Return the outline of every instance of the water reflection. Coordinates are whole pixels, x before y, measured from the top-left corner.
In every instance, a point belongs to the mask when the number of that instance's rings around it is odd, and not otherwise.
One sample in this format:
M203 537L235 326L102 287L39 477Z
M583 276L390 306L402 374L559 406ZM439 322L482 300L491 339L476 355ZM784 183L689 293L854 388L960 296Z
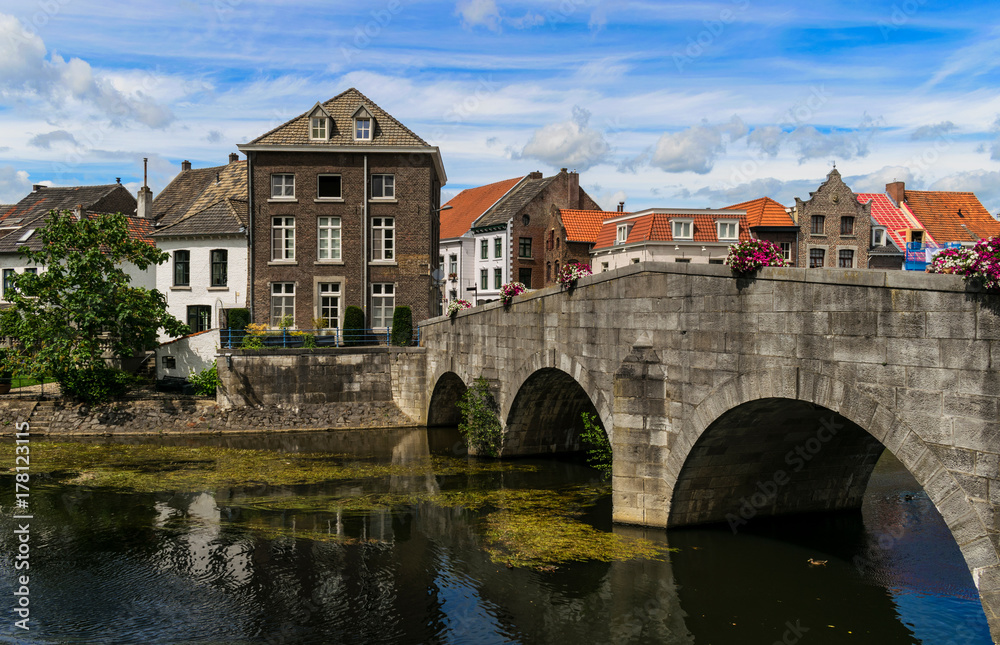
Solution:
M344 499L371 492L432 493L478 486L556 490L593 480L593 470L568 461L531 461L539 471L475 475L426 472L367 480L298 486L256 486L185 493L122 493L40 482L32 492L36 557L31 563L33 631L0 638L3 642L208 643L771 643L797 632L803 643L892 643L991 642L979 602L956 546L924 495L898 464L884 461L874 475L862 513L759 521L734 536L726 527L666 532L610 524L610 499L585 510L584 519L603 530L665 542L681 550L662 561L570 563L548 573L497 565L484 551L483 513L423 501L391 509L297 508L257 507L247 501L263 497L289 500ZM333 433L145 439L170 445L216 445L295 452L352 452L397 464L412 463L455 446L455 435L407 429L370 433ZM11 598L13 538L10 514L4 514L0 527L0 596ZM828 560L825 566L808 566L808 558Z

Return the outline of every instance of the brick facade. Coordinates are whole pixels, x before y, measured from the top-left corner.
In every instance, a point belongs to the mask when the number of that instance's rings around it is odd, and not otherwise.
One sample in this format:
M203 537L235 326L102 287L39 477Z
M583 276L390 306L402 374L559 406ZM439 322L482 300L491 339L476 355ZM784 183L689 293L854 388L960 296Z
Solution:
M851 268L867 268L869 260L868 254L871 237L871 220L870 205L859 203L856 195L842 180L838 171L834 168L828 175L826 180L806 201L796 198L795 219L799 227L798 256L797 266L810 267L811 252L823 250L823 267L840 268L840 251L852 251ZM850 233L843 232L844 218L854 218ZM813 230L813 217L822 217L822 224L814 234Z

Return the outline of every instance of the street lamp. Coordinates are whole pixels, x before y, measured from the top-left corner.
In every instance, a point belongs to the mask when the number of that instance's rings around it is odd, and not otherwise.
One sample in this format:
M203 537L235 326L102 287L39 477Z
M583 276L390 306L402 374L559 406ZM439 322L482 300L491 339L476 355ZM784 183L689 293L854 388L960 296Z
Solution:
M478 306L478 298L477 285L474 283L472 287L467 287L466 290L474 292L474 306Z

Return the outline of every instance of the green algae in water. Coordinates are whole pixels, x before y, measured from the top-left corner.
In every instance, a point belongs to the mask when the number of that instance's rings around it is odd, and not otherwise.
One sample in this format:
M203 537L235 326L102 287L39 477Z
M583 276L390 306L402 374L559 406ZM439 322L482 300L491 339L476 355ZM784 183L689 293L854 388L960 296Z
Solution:
M361 492L350 495L272 495L230 499L229 506L265 513L337 513L360 514L432 504L449 508L461 508L474 515L484 550L494 562L516 567L531 567L546 570L562 562L594 560L607 562L641 559L661 559L670 549L646 539L629 538L598 530L577 518L610 492L610 484L568 487L561 490L475 487L475 477L537 471L536 465L442 457L425 458L406 464L390 464L343 455L296 453L203 446L191 447L138 444L92 444L32 441L32 474L48 473L63 484L141 493L174 492L196 492L226 488L303 485L384 480L391 477L468 477L468 488L456 490L424 490L402 493ZM229 527L250 531L265 538L294 538L355 544L367 542L315 528L275 526L262 517ZM14 444L0 444L0 463L13 463Z

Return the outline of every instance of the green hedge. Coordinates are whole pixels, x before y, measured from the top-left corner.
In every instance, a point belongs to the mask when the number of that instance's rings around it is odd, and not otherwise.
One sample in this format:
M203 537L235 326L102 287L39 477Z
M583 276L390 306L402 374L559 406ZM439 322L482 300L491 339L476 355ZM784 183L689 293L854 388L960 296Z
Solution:
M250 313L248 309L242 308L234 308L227 311L227 319L228 327L232 329L244 330L251 321Z
M413 332L411 307L403 305L395 307L394 312L391 339L391 344L395 346L410 346Z
M354 306L348 306L345 312L343 328L343 337L344 345L351 346L364 344L365 315L363 311L360 307Z

